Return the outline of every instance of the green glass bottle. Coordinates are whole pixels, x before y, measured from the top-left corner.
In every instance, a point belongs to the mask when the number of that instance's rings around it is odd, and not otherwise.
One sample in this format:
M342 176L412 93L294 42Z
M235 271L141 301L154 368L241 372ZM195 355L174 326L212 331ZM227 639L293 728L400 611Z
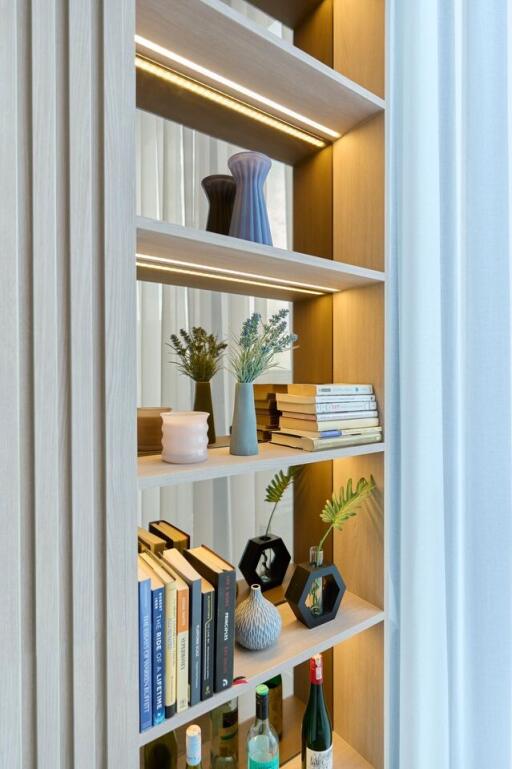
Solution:
M276 732L269 722L269 691L267 686L263 684L256 687L256 718L248 733L247 742L248 769L279 769L279 739Z
M176 737L174 732L170 732L146 745L143 750L144 762L144 769L176 769L178 750Z
M186 765L187 769L202 769L202 756L201 733L201 728L197 725L194 724L187 727L186 734Z
M280 740L282 738L283 728L283 706L282 683L282 676L278 674L264 683L269 688L269 719L271 724L274 728Z
M332 726L325 702L323 690L323 676L322 657L319 653L310 659L310 693L302 724L302 769L332 769L333 765L332 742Z
M212 736L211 747L211 765L212 769L238 769L238 700L235 698L220 706L211 711Z

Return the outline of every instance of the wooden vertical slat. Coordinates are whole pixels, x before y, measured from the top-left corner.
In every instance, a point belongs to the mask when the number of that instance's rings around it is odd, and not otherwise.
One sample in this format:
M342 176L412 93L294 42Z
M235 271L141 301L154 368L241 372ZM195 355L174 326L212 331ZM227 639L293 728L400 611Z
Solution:
M334 0L334 38L336 42L334 47L333 66L336 70L383 98L385 91L385 0Z

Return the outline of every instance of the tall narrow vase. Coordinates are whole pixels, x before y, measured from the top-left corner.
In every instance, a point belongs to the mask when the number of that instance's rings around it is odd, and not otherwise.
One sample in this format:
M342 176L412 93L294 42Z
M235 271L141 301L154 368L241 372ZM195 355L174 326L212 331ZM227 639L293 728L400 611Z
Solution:
M229 175L216 174L205 177L201 183L204 191L209 201L209 210L206 228L207 231L228 235L231 221L236 189L236 184L234 178Z
M215 444L216 438L211 391L211 384L208 380L207 382L195 382L195 393L193 410L199 412L208 412L208 445Z
M253 387L253 383L240 383L236 382L234 411L230 444L230 453L233 455L243 456L258 455L258 450L256 419Z
M272 239L263 189L264 183L271 166L271 159L262 153L254 152L242 152L234 155L228 160L228 165L236 182L236 192L229 235L264 244L272 245Z

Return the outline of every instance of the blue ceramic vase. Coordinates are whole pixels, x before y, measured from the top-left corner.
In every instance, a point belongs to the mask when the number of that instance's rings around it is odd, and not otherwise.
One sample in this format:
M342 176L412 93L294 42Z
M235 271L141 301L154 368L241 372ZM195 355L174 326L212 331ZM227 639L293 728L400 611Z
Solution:
M269 245L273 245L263 189L264 183L271 166L271 159L262 153L245 151L234 155L228 160L228 166L236 182L236 191L229 233L231 236Z
M256 455L259 453L257 437L256 416L254 398L253 384L236 382L235 397L233 420L230 441L230 451L231 455L246 456Z
M263 596L260 585L256 584L251 586L249 597L239 604L235 613L235 637L238 644L250 650L262 650L270 647L276 642L280 634L282 625L281 616L277 608Z

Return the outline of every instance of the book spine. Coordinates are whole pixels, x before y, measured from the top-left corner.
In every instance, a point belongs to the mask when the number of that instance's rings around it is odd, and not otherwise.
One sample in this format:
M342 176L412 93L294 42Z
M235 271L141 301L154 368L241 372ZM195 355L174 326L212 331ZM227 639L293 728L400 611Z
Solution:
M153 663L153 695L152 699L153 711L153 725L157 725L163 721L165 717L164 701L165 675L164 640L164 589L161 587L152 591L152 605L153 647L152 651Z
M190 601L189 610L190 614L189 639L189 703L191 706L196 704L200 701L201 695L201 608L202 596L200 579L190 584Z
M201 689L201 699L204 700L212 696L213 692L214 676L214 654L215 648L214 625L215 597L215 592L212 591L204 594L203 598L202 615L202 666Z
M328 440L317 439L301 438L303 450L310 451L333 448L341 448L347 446L351 446L379 442L382 438L380 434L376 434L374 435L356 435L343 438L327 439Z
M339 395L362 394L373 394L373 385L318 385L316 388L316 394L319 395L326 394Z
M189 603L189 592L188 587L185 590L181 589L177 590L177 622L176 645L176 711L180 713L188 708L188 692L189 662L188 658L189 642L189 611L188 607Z
M236 575L234 571L224 573L219 575L217 586L216 636L215 653L215 692L220 692L232 685L234 661L234 620L236 589Z
M176 586L172 583L168 583L165 589L166 593L165 597L166 601L165 606L165 717L169 718L176 713Z
M139 582L139 698L139 715L140 731L150 728L153 724L152 717L152 646L151 630L152 626L151 615L151 584L149 579Z

